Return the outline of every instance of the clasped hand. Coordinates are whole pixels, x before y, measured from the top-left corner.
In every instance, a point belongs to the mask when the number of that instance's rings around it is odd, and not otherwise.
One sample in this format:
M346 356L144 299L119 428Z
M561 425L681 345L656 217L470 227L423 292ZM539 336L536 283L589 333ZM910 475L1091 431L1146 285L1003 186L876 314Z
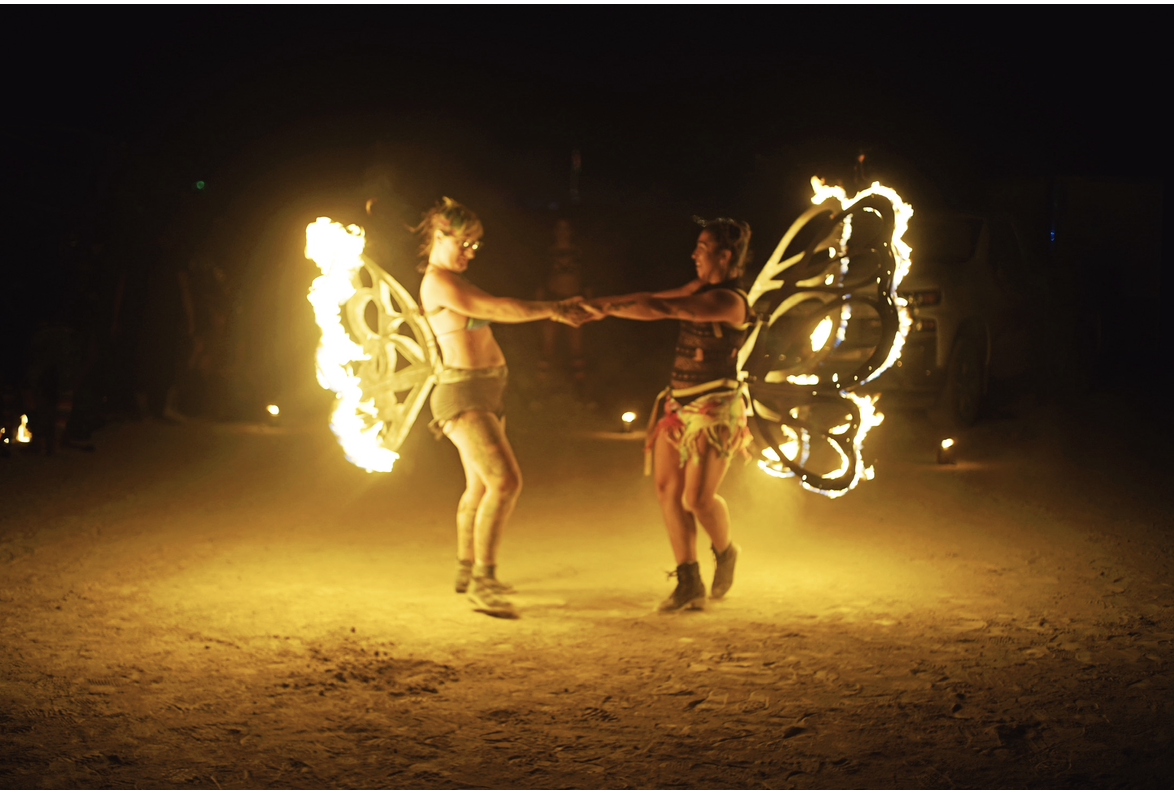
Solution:
M604 318L606 314L593 305L583 302L583 298L578 296L558 302L552 320L575 327L579 327L588 322Z

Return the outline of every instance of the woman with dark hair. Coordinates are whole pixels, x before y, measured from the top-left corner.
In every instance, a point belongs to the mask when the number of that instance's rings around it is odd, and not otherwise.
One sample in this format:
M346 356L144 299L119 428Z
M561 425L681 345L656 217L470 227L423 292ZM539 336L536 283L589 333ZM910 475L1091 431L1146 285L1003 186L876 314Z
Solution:
M596 299L583 304L597 314L644 321L676 319L681 322L670 386L658 396L650 422L645 450L655 472L656 491L676 561L677 587L659 607L663 611L703 608L707 591L700 577L696 547L698 523L708 533L716 560L716 569L710 592L714 599L723 597L732 585L738 548L731 540L729 512L725 501L717 492L735 452L743 452L750 439L745 402L737 371L737 354L746 339L752 312L745 292L738 287L747 256L751 230L748 224L724 218L708 221L697 219L702 226L692 257L698 278L675 290Z
M522 486L521 471L505 433L503 400L508 374L504 356L489 326L491 322L518 323L549 319L576 325L589 317L576 298L559 302L523 300L492 296L472 285L462 276L481 246L482 224L473 211L446 197L426 214L415 231L422 237L423 277L420 288L420 303L436 336L444 367L431 396L432 428L439 435L447 436L458 449L466 477L466 488L458 504L457 521L458 542L456 592L467 593L477 610L496 616L513 617L517 614L506 596L512 590L495 579L496 556L503 529L515 505Z

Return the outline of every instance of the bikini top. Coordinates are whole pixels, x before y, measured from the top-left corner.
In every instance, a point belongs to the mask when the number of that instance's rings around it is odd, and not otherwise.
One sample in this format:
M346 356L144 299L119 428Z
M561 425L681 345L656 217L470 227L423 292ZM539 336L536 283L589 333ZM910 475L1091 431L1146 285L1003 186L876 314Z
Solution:
M491 320L468 317L464 327L458 327L436 334L438 336L456 332L467 332L474 331L487 326L491 324ZM445 310L452 310L442 306L434 310L425 312L425 317L431 317Z

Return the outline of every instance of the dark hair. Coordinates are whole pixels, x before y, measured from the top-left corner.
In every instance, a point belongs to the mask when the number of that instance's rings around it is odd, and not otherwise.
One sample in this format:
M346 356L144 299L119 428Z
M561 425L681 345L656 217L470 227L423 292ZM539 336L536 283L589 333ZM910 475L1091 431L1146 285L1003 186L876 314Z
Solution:
M728 277L736 278L742 275L751 253L749 246L752 231L748 223L727 218L716 218L709 221L694 215L693 220L705 230L709 231L714 238L718 251L729 250L731 255Z
M469 237L482 233L482 224L475 212L449 197L443 197L438 203L425 212L418 226L409 227L410 231L420 236L421 242L419 253L423 260L417 269L422 273L426 267L433 243L434 231L438 229L448 234L463 237Z

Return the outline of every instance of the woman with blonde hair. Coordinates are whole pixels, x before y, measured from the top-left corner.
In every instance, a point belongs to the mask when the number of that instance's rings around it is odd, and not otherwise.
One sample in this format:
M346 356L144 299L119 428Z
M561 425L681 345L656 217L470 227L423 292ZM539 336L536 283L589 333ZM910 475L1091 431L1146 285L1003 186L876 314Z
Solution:
M522 486L522 475L505 431L503 398L508 376L505 358L491 330L490 323L519 323L547 319L577 325L589 317L577 298L561 301L530 301L490 295L467 281L463 275L481 247L482 225L476 213L447 197L427 212L415 231L420 235L423 277L420 288L421 305L436 336L444 366L431 397L432 431L447 437L459 451L467 486L458 504L457 523L458 542L456 592L466 593L478 611L501 617L517 617L515 609L506 597L513 589L496 580L496 557L504 526L513 511Z

